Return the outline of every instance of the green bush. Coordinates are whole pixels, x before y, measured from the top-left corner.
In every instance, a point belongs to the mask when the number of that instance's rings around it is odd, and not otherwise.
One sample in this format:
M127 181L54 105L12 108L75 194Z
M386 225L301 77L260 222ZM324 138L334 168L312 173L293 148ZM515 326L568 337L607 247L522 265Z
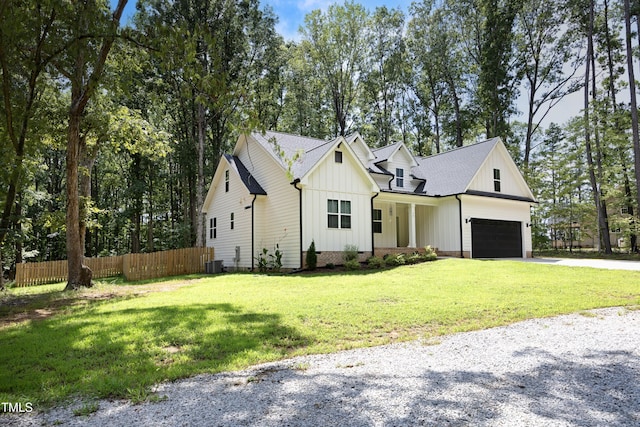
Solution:
M416 264L421 262L425 260L423 255L419 253L416 252L406 257L406 260L407 264Z
M349 271L359 270L361 267L360 263L356 260L354 259L352 260L346 261L344 264L344 268Z
M390 267L393 267L402 265L406 264L406 260L404 254L399 254L397 255L392 255L388 256L385 260L385 264Z
M331 263L327 263L326 266L327 269L335 269L335 264L330 262Z
M343 253L343 260L346 262L350 261L357 260L358 256L358 246L356 245L345 245Z
M314 271L312 270L316 270L317 266L317 256L315 247L315 243L312 239L312 242L308 249L307 253L306 254L306 264L308 269Z
M373 256L369 258L368 257L367 263L369 268L376 269L380 269L384 267L385 263L385 262L382 258L374 256Z
M429 245L425 247L425 254L422 255L422 258L426 261L433 261L437 259L437 254L433 248Z

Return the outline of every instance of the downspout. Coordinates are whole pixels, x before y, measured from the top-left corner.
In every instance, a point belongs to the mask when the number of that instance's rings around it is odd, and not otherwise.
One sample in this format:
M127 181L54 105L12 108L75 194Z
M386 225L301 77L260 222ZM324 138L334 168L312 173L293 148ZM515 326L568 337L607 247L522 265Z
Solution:
M254 207L257 196L257 194L253 194L253 199L251 205L251 209L252 213L251 218L251 258L252 262L251 271L254 271L254 263L255 259L252 254L255 254L255 246L254 248L255 240L255 227L254 223L255 219L254 211Z
M463 239L462 208L462 202L457 193L454 197L458 200L459 208L459 221L460 241L460 258L464 258L463 247Z
M304 264L303 263L303 237L302 232L303 228L302 203L302 189L297 186L300 182L300 178L296 178L291 184L295 189L299 191L299 215L300 233L299 231L300 239L300 269L303 269Z
M375 234L373 228L373 224L372 219L371 220L371 235L372 239L371 256L375 256L375 245L374 238ZM373 200L380 194L378 192L371 197L371 218L372 218L373 218L374 204Z

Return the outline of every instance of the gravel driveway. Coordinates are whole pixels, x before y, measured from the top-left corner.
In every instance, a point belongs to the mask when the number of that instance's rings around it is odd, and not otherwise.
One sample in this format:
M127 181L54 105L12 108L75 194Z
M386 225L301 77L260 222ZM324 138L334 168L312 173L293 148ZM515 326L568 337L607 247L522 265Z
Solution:
M71 407L56 409L44 414L0 417L0 424L7 422L11 425L174 426L362 426L474 425L501 426L640 426L640 311L612 308L550 318L525 321L510 326L448 336L429 342L415 342L342 352L335 354L303 357L256 367L247 371L200 376L159 386L157 392L166 400L133 406L124 401L100 401L98 411L87 417L74 417Z

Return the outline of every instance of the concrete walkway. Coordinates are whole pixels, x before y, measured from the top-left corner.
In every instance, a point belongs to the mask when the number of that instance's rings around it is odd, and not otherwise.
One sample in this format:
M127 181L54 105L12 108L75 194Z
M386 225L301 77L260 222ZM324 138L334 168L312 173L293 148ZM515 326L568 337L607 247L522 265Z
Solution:
M621 270L640 271L640 261L609 260L595 259L571 259L549 258L528 258L520 260L527 262L533 262L574 267L586 267L616 270Z

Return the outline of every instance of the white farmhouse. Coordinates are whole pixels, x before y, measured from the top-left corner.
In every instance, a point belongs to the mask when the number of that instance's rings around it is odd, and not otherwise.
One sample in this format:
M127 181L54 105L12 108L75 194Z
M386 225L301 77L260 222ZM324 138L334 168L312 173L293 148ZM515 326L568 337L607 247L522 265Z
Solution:
M318 254L318 266L329 262L340 264L345 245L357 245L362 261L370 256L416 251L430 244L441 255L480 258L531 257L530 207L536 200L501 140L496 138L429 157L415 157L402 142L371 150L359 134L328 141L276 132L241 135L232 154L226 154L221 158L204 203L207 227L207 246L215 247L217 259L222 260L227 268L251 269L256 267L256 258L265 247L271 254L277 246L283 255L283 268L295 269L304 268L305 253L313 240Z

